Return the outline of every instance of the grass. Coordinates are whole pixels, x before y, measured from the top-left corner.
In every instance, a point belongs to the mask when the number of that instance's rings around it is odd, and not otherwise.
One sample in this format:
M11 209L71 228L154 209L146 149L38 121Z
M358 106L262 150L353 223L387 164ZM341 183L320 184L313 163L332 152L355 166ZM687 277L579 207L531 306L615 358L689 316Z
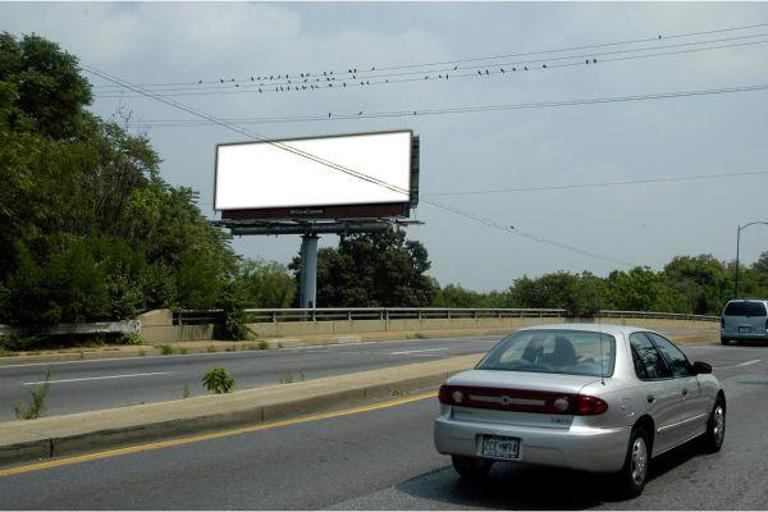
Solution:
M295 372L282 373L279 377L279 382L282 384L286 384L298 382L301 382L305 380L305 375L300 371Z
M212 353L216 352L216 347L213 345L208 345L207 347L207 351L208 353Z
M146 353L144 349L140 349L138 355L141 356L146 356Z
M16 355L16 353L12 351L10 351L1 346L0 347L0 357L8 357Z
M422 333L418 332L415 332L411 337L411 338L416 339L427 339L427 336Z

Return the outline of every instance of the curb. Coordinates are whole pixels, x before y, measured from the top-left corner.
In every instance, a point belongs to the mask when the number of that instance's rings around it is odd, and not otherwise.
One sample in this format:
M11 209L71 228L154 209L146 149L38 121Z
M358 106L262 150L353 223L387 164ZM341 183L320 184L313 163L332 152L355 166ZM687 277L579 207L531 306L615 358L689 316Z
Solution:
M123 446L127 444L180 436L230 427L261 423L340 407L352 403L403 395L442 384L451 375L473 367L483 354L464 356L318 379L296 383L269 386L241 391L226 395L209 395L185 399L29 420L0 423L0 465L13 464Z

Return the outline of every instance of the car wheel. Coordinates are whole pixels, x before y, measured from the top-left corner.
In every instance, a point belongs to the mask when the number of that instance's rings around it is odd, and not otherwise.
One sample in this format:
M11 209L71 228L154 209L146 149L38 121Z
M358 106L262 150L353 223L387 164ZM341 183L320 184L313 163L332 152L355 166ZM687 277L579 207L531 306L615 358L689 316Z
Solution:
M721 450L725 437L726 425L726 407L723 399L718 397L708 420L706 433L702 437L702 441L703 449L709 453L715 453Z
M643 490L647 480L651 451L650 435L644 427L635 427L631 434L624 466L617 475L620 494L625 498L633 498L640 495Z
M721 344L724 345L729 345L730 343L729 339L724 337L721 337Z
M475 457L452 455L452 461L453 467L460 476L468 480L479 480L486 476L493 464L493 461L486 459Z

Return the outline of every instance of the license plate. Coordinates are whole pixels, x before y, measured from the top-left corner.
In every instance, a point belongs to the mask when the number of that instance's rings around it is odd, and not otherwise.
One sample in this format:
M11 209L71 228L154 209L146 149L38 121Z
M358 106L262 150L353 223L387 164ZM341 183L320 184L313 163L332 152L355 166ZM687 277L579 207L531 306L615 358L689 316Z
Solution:
M739 327L739 332L742 333L748 333L752 331L751 327Z
M515 438L496 436L481 436L481 455L485 457L509 460L514 460L519 458L520 439Z

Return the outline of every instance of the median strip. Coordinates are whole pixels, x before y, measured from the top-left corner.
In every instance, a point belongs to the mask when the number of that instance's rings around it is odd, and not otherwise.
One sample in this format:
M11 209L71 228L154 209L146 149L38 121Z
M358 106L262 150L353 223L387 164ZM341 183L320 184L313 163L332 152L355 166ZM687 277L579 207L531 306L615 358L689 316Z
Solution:
M19 463L35 459L42 459L106 449L130 444L186 435L230 427L259 424L336 408L362 401L395 397L437 386L449 376L474 366L480 360L482 353L386 368L289 384L275 385L241 391L225 395L209 395L178 400L21 421L0 423L0 464Z

